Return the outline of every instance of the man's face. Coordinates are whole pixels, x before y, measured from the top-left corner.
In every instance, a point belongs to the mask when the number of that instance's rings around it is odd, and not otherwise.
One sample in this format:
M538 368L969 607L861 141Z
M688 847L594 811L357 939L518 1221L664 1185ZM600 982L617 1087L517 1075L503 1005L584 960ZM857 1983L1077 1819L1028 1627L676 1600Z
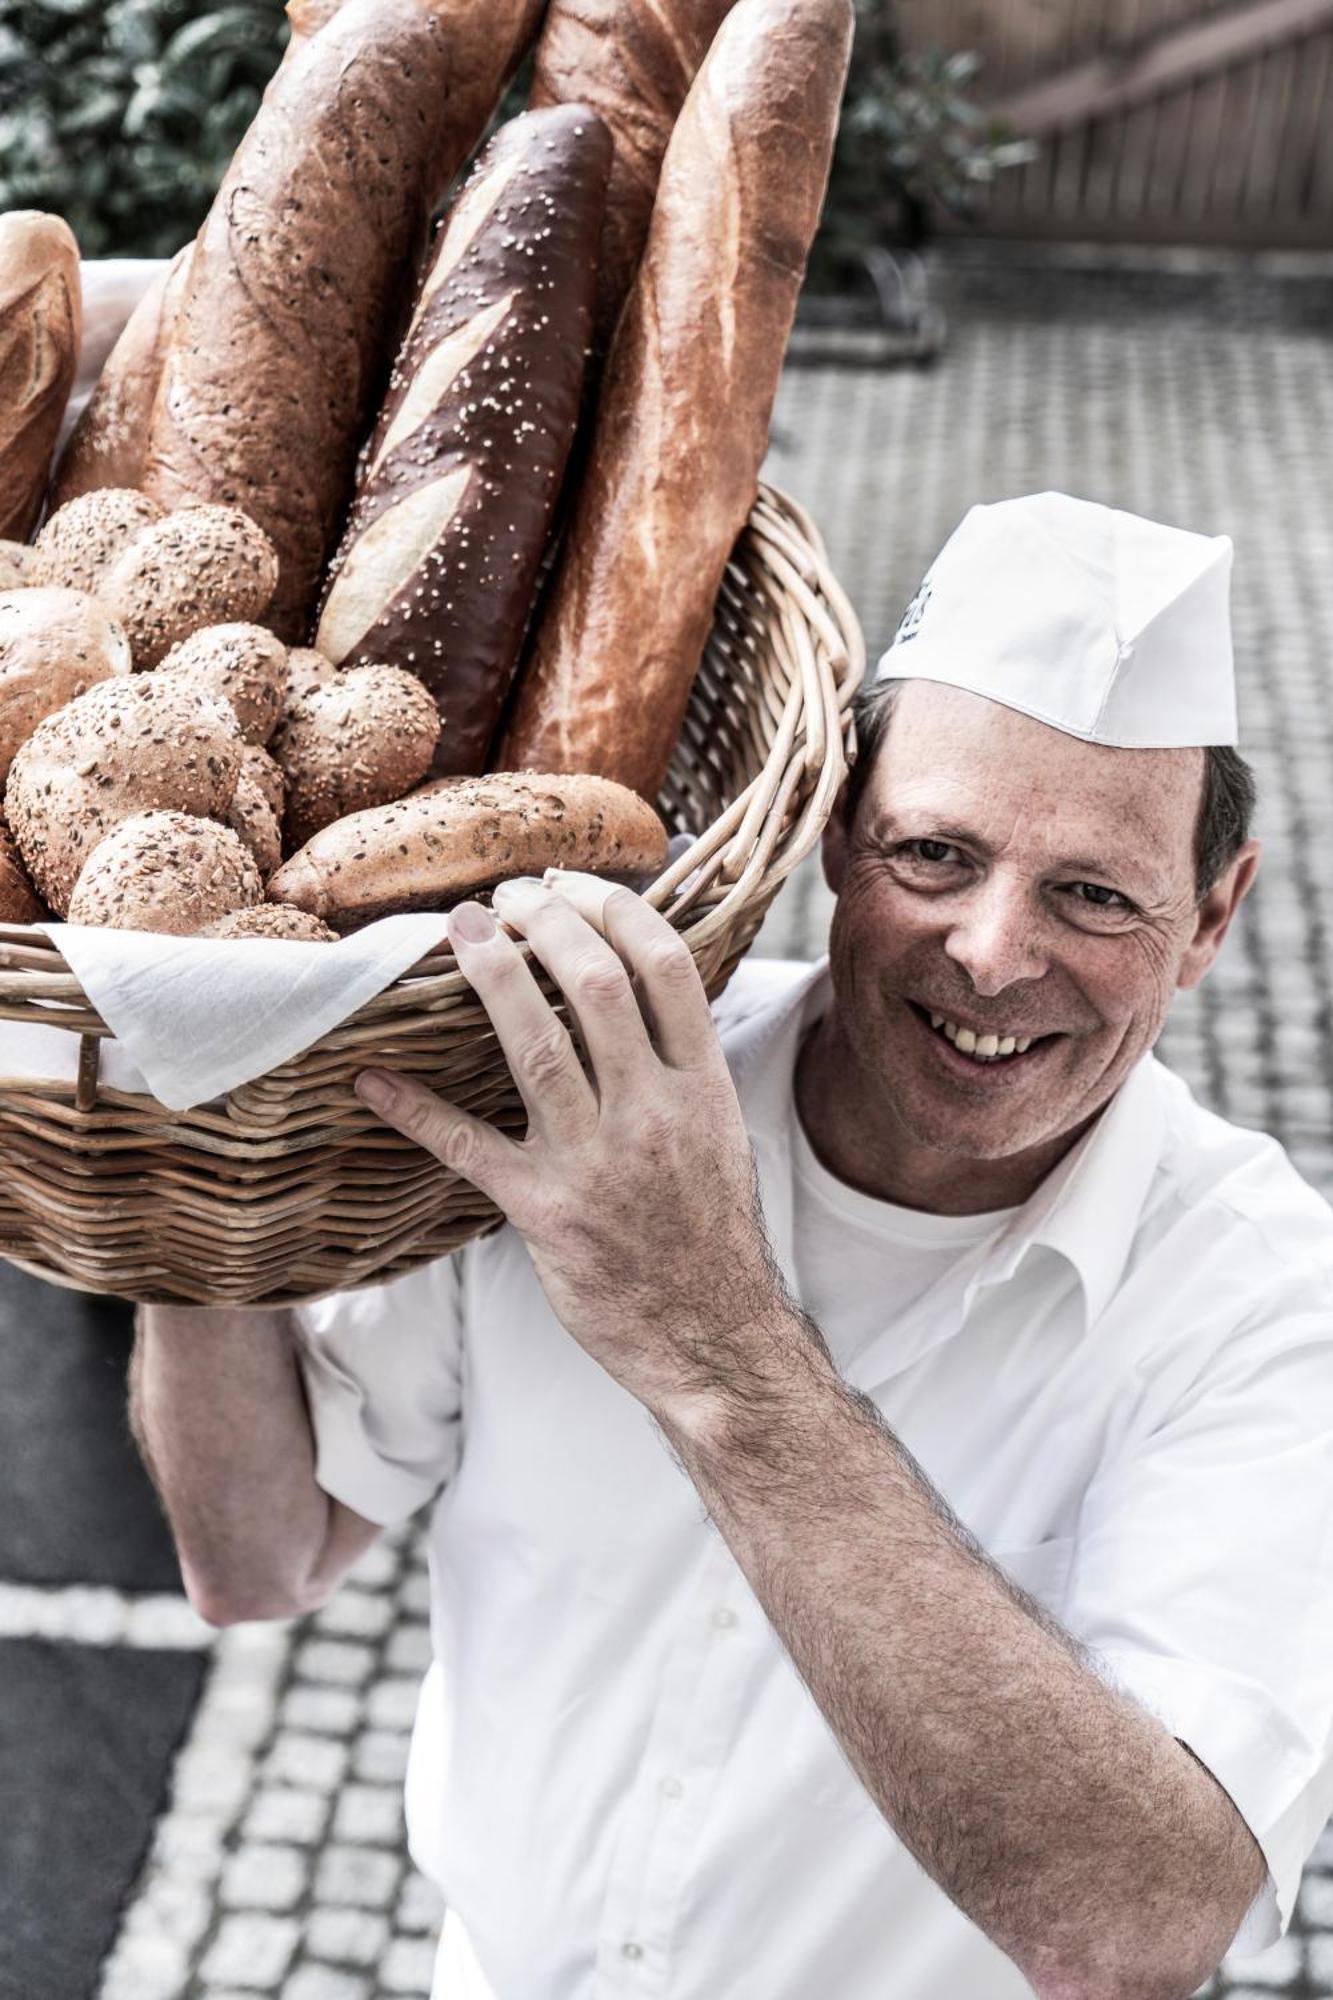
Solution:
M1252 876L1258 850L1252 842L1200 906L1194 894L1194 834L1205 764L1202 750L1125 750L1087 744L975 694L919 680L902 687L852 829L831 826L825 845L826 872L838 895L829 942L837 1012L859 1073L888 1108L905 1139L938 1152L995 1160L1030 1151L1078 1129L1108 1100L1138 1058L1156 1042L1176 989L1201 979Z

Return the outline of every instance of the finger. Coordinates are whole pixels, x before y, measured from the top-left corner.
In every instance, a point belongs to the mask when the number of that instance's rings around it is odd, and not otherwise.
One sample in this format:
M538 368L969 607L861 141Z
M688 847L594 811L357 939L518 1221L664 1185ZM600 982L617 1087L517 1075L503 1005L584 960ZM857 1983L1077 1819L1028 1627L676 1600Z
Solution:
M674 1068L704 1067L718 1059L720 1044L704 986L688 944L663 916L633 892L575 871L548 870L545 880L552 891L578 909L597 926L634 977L640 1002L648 1012L653 1037L662 1059Z
M569 902L551 893L533 878L519 878L496 886L494 904L503 920L521 930L536 957L560 987L576 1020L601 1095L627 1091L643 1081L646 1069L658 1070L657 1059L626 967L601 934Z
M414 1141L507 1212L522 1199L525 1164L519 1145L480 1119L456 1107L413 1078L374 1068L360 1072L353 1083L356 1093L383 1121Z
M460 969L487 1012L528 1113L531 1126L540 1135L558 1141L585 1134L597 1121L597 1101L593 1086L584 1073L570 1034L549 1004L514 940L499 928L491 912L473 902L457 906L449 915L449 935Z

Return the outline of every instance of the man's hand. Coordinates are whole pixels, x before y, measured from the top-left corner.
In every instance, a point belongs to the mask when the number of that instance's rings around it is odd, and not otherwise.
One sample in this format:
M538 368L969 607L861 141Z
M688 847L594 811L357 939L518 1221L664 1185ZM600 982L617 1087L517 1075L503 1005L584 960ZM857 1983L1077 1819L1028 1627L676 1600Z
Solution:
M688 947L658 913L631 891L571 875L560 892L530 878L500 885L493 901L504 926L523 935L568 1002L588 1068L515 942L483 906L467 902L450 913L449 934L461 970L487 1011L528 1111L528 1134L517 1143L411 1080L373 1069L357 1077L357 1092L387 1121L487 1194L523 1236L553 1309L580 1345L658 1416L723 1387L737 1389L763 1364L764 1345L784 1289L770 1259L758 1209L751 1150L704 989Z

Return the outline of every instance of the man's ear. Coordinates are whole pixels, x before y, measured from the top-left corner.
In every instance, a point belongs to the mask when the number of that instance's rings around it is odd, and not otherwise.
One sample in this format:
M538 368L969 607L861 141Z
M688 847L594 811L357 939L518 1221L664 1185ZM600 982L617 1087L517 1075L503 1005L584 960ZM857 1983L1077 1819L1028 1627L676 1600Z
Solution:
M840 891L846 864L848 842L845 815L847 784L845 780L836 797L821 838L821 856L824 878L830 890L836 895Z
M1196 929L1183 958L1177 982L1179 989L1189 989L1199 984L1215 959L1237 910L1252 886L1261 856L1261 844L1256 840L1247 841L1200 903L1196 911Z

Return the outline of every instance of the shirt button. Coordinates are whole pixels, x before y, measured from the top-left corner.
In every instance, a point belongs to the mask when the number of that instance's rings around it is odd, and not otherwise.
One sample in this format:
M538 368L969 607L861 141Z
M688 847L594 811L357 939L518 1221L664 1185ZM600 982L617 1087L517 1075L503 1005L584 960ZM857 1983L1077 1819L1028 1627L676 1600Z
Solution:
M642 1959L643 1955L643 1947L635 1941L631 1940L626 1942L621 1946L622 1955L625 1959L635 1961Z
M669 1800L679 1799L683 1794L683 1785L681 1780L673 1775L662 1779L661 1788L662 1795Z
M720 1607L713 1613L713 1622L715 1627L720 1630L730 1629L737 1623L737 1616L734 1611L726 1607Z

